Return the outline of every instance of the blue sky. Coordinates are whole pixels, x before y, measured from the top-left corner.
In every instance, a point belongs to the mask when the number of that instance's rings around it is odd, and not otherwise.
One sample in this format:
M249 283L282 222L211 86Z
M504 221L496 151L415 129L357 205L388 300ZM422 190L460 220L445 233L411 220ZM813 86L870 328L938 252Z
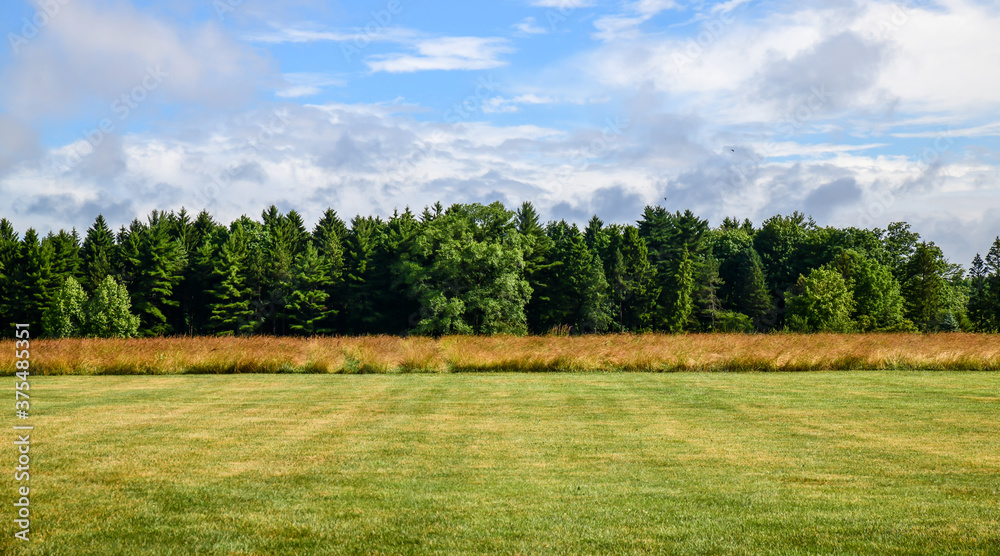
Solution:
M344 3L303 0L11 0L0 17L5 40L0 53L0 211L21 229L87 228L99 212L118 225L156 209L207 208L221 221L258 213L269 204L300 211L312 223L327 206L346 217L442 203L533 200L545 217L583 222L594 212L609 222L632 222L647 203L692 210L718 224L725 215L760 221L777 213L807 212L823 225L877 227L902 219L942 246L953 261L965 264L1000 232L1000 162L998 154L1000 87L1000 6L975 0L810 0L792 1L572 0L435 1L383 0Z

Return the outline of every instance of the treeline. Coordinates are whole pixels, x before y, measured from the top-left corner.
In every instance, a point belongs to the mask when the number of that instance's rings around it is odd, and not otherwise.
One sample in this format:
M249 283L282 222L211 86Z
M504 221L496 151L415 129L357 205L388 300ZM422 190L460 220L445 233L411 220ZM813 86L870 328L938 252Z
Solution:
M347 223L329 209L310 232L297 212L282 213L273 205L256 220L245 216L225 226L206 213L153 211L146 222L136 220L114 232L100 215L81 240L76 230L40 236L30 228L21 238L6 219L0 220L0 315L5 323L30 323L49 337L84 336L390 334L488 334L637 332L898 331L997 331L1000 326L1000 237L993 243L985 260L977 254L968 273L948 261L935 243L924 241L905 223L892 223L887 230L821 227L801 214L771 217L759 227L728 218L716 229L689 211L672 213L661 207L647 207L635 225L606 225L595 215L583 230L564 221L542 223L530 202L511 212L501 204L456 204L446 209L439 203L417 215L408 209L387 219L359 215Z

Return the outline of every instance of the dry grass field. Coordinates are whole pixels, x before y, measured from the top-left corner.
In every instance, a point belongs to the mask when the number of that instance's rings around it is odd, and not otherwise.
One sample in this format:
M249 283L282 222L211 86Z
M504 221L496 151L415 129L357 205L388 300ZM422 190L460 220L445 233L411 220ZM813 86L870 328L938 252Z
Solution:
M567 336L402 338L387 336L290 338L286 337L194 338L32 340L31 347L32 373L38 375L222 374L243 373L353 373L462 372L545 372L588 371L592 372L751 371L880 370L1000 370L1000 335L950 333L946 334L884 334L744 335L740 334ZM13 375L15 362L13 341L0 342L0 372Z

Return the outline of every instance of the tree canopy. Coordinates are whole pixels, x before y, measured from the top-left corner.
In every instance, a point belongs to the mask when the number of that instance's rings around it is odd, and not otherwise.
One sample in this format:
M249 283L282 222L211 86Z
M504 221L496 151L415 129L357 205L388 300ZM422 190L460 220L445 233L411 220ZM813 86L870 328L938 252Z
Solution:
M690 211L671 211L648 205L634 223L606 223L596 214L582 227L564 220L544 222L530 201L512 210L498 202L426 207L417 215L408 208L386 217L358 215L347 221L327 208L310 231L300 213L267 207L256 220L245 215L227 225L216 222L209 213L153 211L145 221L134 220L116 232L101 214L81 237L76 230L40 234L31 228L19 235L10 221L0 218L0 317L6 323L38 322L43 334L52 337L81 336L395 334L542 334L547 333L767 331L1000 331L1000 237L972 261L969 271L947 260L940 248L898 221L881 230L823 227L802 213L768 218L758 229L751 221L727 218L716 229Z

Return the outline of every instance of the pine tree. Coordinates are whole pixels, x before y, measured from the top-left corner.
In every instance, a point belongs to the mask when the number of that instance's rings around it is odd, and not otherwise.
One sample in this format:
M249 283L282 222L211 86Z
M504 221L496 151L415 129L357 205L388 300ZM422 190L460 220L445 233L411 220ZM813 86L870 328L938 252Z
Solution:
M224 228L217 224L207 211L201 211L194 220L190 222L183 208L180 214L171 217L171 231L170 236L183 244L186 262L179 282L174 289L174 297L178 302L176 309L171 311L174 319L171 325L172 330L191 336L204 334L208 332L210 313L208 306L210 300L207 293L214 268L213 258L215 253L214 243L216 236L224 232Z
M218 251L213 272L213 287L208 293L211 300L210 307L211 311L210 326L216 335L249 334L255 332L261 322L254 318L254 312L250 305L254 294L247 284L247 278L245 274L245 265L249 258L249 244L243 227L238 225L229 233Z
M947 307L948 284L944 276L947 269L947 263L938 247L931 242L919 242L904 268L903 273L905 278L902 289L906 306L907 317L925 331L931 330L937 325L940 313Z
M180 282L188 259L182 243L178 240L170 237L165 219L154 211L148 227L133 227L125 253L128 257L128 266L134 269L135 277L131 284L132 303L136 312L140 317L140 331L143 336L164 335L174 332L170 325L167 313L170 309L179 307L179 303L173 296L174 289Z
M53 283L62 285L66 278L71 277L79 281L81 274L80 240L75 228L71 233L61 230L56 234L49 233L43 241L52 254L52 271Z
M93 225L88 229L81 248L81 267L83 274L81 284L86 291L93 292L103 282L105 277L113 274L114 270L112 264L115 259L115 240L114 235L102 215L98 215Z
M666 329L672 333L684 332L692 318L693 306L693 297L695 285L693 263L685 245L676 267L676 271L662 295L666 297Z
M329 334L333 330L327 326L335 312L329 305L328 301L330 297L329 290L332 284L330 273L330 264L310 242L298 256L293 266L293 286L287 307L289 315L289 328L293 333L306 335Z
M621 252L625 295L623 301L624 326L629 330L636 332L644 332L652 329L656 311L656 304L660 291L656 284L656 274L648 259L648 251L644 240L640 237L636 228L632 226L626 226L622 235Z
M362 334L375 332L375 328L381 318L377 310L374 288L371 282L374 272L372 265L379 242L383 241L382 222L378 218L358 216L352 219L347 241L347 249L345 255L345 308L342 329L354 334Z
M773 308L773 303L765 279L762 262L759 256L753 248L749 247L739 255L738 278L736 282L736 290L737 310L750 318L758 330L766 330L775 326L767 318Z
M984 312L989 315L990 329L996 330L1000 329L1000 237L997 237L991 247L987 255L984 267L984 287L986 294L986 300L984 304Z
M722 318L723 310L722 303L718 295L718 290L724 283L719 274L719 261L710 255L702 266L702 276L696 282L699 286L695 293L695 305L698 317L702 325L702 329L715 332L719 322Z
M337 315L343 311L346 296L344 276L345 270L345 258L344 245L348 234L348 230L344 223L332 209L327 209L312 232L312 242L319 254L327 263L329 267L328 272L330 283L327 289L329 296L328 303L330 307L329 321L321 323L321 328L334 333L337 329Z
M600 333L609 330L613 319L610 292L610 287L605 277L602 262L599 256L595 252L592 256L582 292L582 301L580 311L580 330L585 333Z
M9 273L11 277L11 309L7 318L16 323L39 323L45 309L50 303L55 290L51 272L51 252L43 248L34 229L28 229L18 247L17 255L12 262Z
M0 322L4 325L14 320L13 312L17 301L14 297L14 266L19 250L20 240L10 221L3 217L0 221Z
M524 238L525 267L524 274L533 293L526 309L529 330L536 333L541 333L547 330L544 313L551 300L550 284L555 267L562 263L553 258L552 252L554 247L553 242L539 222L539 216L531 202L524 202L518 210L515 216L518 233Z
M968 308L969 317L975 330L981 332L990 332L995 330L995 325L993 311L993 301L989 291L988 274L982 257L977 253L974 258L969 271L970 293Z

